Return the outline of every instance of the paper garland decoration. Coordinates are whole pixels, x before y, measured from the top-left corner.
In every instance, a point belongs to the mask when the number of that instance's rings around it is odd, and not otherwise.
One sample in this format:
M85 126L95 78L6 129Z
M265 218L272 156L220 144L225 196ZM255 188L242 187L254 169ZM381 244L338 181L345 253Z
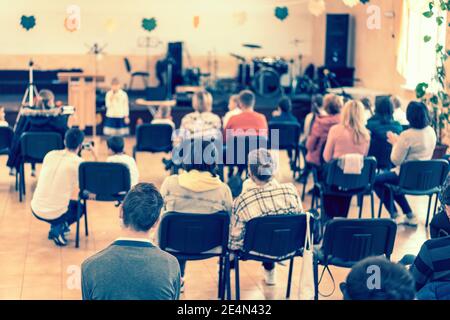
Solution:
M281 21L285 20L288 16L289 15L289 11L287 7L276 7L275 10L275 17L279 19Z
M34 15L28 16L22 15L21 18L20 23L22 27L28 31L34 28L36 24L36 19Z
M325 0L310 0L308 5L308 9L310 13L317 17L318 16L322 15L326 10L326 7Z
M79 30L81 27L81 10L79 6L75 5L69 5L66 10L67 15L64 21L64 26L67 31L72 32Z
M153 31L157 26L157 22L155 18L149 18L151 19L145 18L143 18L142 23L142 25L141 23L143 29L149 32Z
M195 29L197 29L199 25L200 21L200 17L198 16L194 16L193 19L193 25Z

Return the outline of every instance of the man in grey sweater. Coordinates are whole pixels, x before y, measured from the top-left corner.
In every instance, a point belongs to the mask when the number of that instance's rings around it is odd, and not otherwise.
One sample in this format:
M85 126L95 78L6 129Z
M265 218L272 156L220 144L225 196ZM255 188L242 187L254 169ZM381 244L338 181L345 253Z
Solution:
M83 262L82 267L82 295L84 300L175 300L179 298L180 290L180 270L178 262L175 257L161 250L149 241L149 231L158 221L163 202L161 195L153 184L140 183L130 190L123 203L120 212L120 217L123 227L122 236L105 249Z

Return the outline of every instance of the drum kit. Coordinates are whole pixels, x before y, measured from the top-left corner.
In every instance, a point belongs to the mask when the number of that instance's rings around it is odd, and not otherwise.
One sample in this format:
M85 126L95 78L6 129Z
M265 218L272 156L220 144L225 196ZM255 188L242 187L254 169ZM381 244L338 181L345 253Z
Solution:
M239 61L237 81L241 89L242 88L247 88L251 89L256 93L264 97L272 97L282 93L283 88L281 84L281 77L289 72L289 62L280 57L253 57L250 62L243 56L232 53L229 54ZM245 43L242 46L253 51L263 48L257 44Z

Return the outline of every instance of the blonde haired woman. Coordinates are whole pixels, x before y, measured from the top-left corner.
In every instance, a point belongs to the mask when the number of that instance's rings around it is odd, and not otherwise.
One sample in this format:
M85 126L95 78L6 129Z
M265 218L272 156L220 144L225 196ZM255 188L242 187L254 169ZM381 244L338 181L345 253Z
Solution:
M367 155L370 142L370 133L365 124L365 116L364 107L360 101L350 100L344 106L341 113L341 119L340 123L332 127L329 132L327 141L323 153L323 157L326 162L339 158L346 154L355 154Z
M212 114L213 99L212 95L206 90L195 92L192 98L192 105L194 112L188 114L183 117L181 122L180 131L184 138L206 138L215 137L220 133L221 125L221 121L220 117L213 113Z
M360 154L364 156L368 153L370 141L370 133L365 126L365 116L364 107L361 102L353 100L346 102L342 110L340 123L332 127L329 132L323 155L324 161L329 162L334 159L337 159L347 154ZM339 217L347 217L350 205L351 197L347 196L342 196L326 195L324 198L324 209L325 213L328 218Z

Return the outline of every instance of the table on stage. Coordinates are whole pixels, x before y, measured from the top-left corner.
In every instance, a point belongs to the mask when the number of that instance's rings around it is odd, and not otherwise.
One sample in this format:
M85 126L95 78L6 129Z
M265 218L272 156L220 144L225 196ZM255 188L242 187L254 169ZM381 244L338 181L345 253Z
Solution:
M66 73L58 73L58 79L62 82L68 82L68 104L75 107L75 114L70 120L70 124L78 126L79 128L83 130L87 127L92 127L94 136L96 133L96 89L97 83L105 81L105 77L100 75L95 75L84 73Z

